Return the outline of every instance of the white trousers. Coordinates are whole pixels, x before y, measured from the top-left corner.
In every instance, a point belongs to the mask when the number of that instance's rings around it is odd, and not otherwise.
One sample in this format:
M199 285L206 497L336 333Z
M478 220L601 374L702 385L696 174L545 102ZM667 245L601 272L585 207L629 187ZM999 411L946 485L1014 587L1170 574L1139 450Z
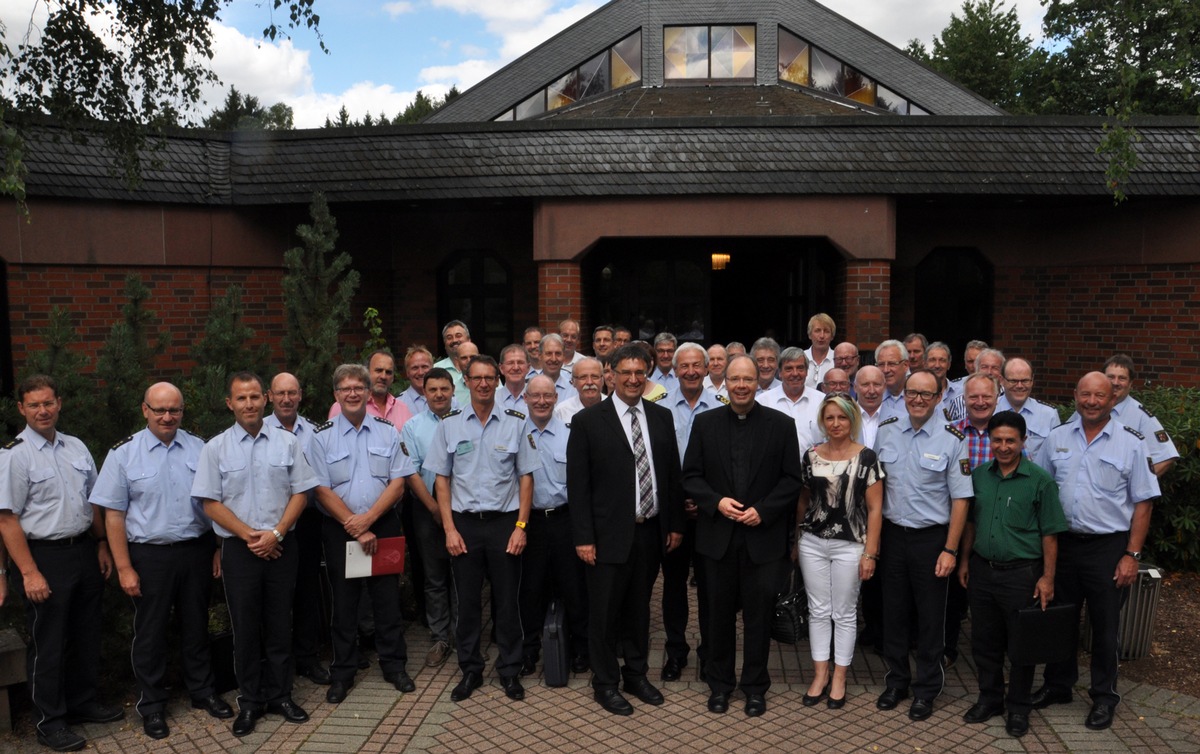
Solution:
M812 659L819 662L829 660L832 646L836 664L846 666L852 663L857 633L857 601L860 587L859 564L864 548L863 544L837 539L825 539L803 532L798 545L799 559L809 604L809 635Z

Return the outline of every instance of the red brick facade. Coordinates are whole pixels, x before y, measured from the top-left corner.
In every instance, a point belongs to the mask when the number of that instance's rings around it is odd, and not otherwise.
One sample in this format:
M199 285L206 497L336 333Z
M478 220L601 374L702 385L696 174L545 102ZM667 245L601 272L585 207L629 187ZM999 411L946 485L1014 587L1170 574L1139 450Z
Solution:
M577 319L581 324L581 346L586 347L585 341L590 340L590 325L587 321L582 284L581 266L578 262L554 261L538 263L538 297L539 305L538 318L541 326L548 331L556 331L560 322L568 318Z
M839 280L840 295L838 312L834 318L840 327L835 342L849 341L857 344L862 350L872 350L880 342L890 337L891 263L886 260L857 260L851 259L846 261L844 270Z

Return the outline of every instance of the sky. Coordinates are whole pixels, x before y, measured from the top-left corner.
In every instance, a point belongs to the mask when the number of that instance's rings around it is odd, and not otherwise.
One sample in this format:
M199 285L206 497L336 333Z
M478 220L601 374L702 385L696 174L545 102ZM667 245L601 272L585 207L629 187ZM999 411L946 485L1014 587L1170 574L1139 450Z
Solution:
M265 106L281 101L293 108L296 128L318 127L345 106L353 120L366 114L395 116L410 103L418 90L432 97L441 97L454 85L463 91L607 3L603 0L316 0L319 25L328 53L321 52L316 36L306 29L294 30L291 39L264 42L261 31L271 22L270 0L232 0L214 26L214 69L223 84L205 91L206 104L197 115L197 120L222 103L229 85L258 98ZM900 48L915 37L928 45L962 6L962 0L822 0L826 6ZM11 48L20 43L32 19L35 27L46 18L45 0L0 0L0 19L6 27L5 42ZM1004 8L1016 6L1024 33L1040 42L1041 0L1001 0ZM286 15L276 14L275 22L286 22Z

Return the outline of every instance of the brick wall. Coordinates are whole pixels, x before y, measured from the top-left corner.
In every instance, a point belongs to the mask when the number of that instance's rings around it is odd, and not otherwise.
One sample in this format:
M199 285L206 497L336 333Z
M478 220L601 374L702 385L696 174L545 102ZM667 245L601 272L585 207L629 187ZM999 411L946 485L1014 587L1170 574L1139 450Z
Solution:
M839 281L844 310L837 321L839 329L835 342L847 341L855 343L864 351L873 350L878 343L890 337L891 263L886 260L847 260Z
M1019 355L1032 360L1038 382L1036 394L1047 400L1068 401L1076 381L1084 372L1100 368L1107 358L1116 352L1128 352L1138 366L1140 379L1166 385L1200 387L1200 265L1192 264L1095 267L1001 267L996 269L994 320L995 343L1010 356Z
M576 262L538 262L538 287L537 291L539 304L538 321L547 332L557 332L559 323L563 320L569 318L575 319L581 323L580 348L585 352L589 351L591 326L584 307L581 266Z

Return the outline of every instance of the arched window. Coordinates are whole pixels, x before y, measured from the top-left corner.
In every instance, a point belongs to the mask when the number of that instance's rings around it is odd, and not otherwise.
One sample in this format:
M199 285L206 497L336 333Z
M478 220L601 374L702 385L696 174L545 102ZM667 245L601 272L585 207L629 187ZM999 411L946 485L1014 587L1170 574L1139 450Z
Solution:
M495 355L513 339L511 274L507 263L499 256L488 250L466 250L453 253L438 268L438 328L448 320L459 319L466 323L471 333L472 340L484 354Z

